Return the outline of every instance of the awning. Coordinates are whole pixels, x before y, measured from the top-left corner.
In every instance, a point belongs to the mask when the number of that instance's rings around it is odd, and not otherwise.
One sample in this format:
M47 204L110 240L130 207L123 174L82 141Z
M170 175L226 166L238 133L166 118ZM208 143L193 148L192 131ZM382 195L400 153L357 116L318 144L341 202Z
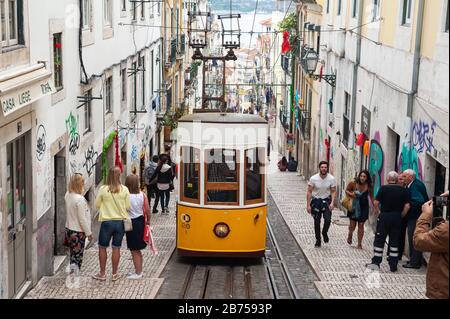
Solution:
M20 69L14 72L10 72L6 75L0 76L0 102L4 117L32 103L45 96L53 93L56 91L52 82L51 77L52 73L46 69L44 64L39 63L35 65Z

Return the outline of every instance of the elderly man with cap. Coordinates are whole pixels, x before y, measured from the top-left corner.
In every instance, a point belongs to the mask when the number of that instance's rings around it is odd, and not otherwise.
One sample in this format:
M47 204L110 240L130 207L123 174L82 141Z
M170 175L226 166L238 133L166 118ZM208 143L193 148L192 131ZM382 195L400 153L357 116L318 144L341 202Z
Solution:
M417 221L421 214L422 205L426 203L429 199L426 188L423 182L419 180L416 176L416 172L411 169L406 169L403 173L405 179L405 183L410 194L411 204L411 208L407 215L407 225L408 241L410 253L410 261L402 267L407 268L419 269L422 264L422 252L416 250L414 246L413 239Z

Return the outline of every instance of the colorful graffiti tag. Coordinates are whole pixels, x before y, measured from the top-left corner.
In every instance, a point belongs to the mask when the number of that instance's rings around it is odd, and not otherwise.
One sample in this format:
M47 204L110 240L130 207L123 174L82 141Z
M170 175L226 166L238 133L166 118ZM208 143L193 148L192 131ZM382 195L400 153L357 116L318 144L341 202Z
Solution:
M75 155L77 150L78 150L80 143L80 137L78 131L78 121L72 113L71 111L68 117L65 121L66 127L69 137L69 152L73 155Z
M435 148L433 142L435 129L437 125L435 121L432 122L431 125L421 120L418 122L414 122L412 130L412 138L413 144L419 154L425 151L431 152Z
M380 144L376 139L372 139L370 143L369 166L369 172L372 178L374 195L378 194L378 191L382 185L383 181L383 176L382 172L384 164L384 155L383 150Z
M403 144L401 153L399 159L398 166L400 170L401 171L405 171L407 169L413 169L416 173L419 179L423 181L423 176L422 165L419 157L418 156L418 152L415 147L410 147L406 144Z

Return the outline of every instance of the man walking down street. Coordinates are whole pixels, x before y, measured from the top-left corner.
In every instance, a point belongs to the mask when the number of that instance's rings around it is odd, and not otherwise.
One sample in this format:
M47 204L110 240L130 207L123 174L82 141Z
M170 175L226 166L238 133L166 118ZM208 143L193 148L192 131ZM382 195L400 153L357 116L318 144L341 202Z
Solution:
M408 239L410 255L410 261L402 267L407 268L419 269L422 264L423 255L421 251L416 250L414 246L413 239L417 221L421 214L422 207L429 199L424 183L416 177L416 173L413 169L409 169L404 171L405 182L409 191L411 200L411 208L407 215L407 227Z
M144 181L146 185L147 189L147 195L149 202L149 206L151 206L151 198L155 198L153 209L152 213L157 213L157 208L159 200L159 194L157 190L156 184L156 180L155 178L152 182L151 178L153 175L157 167L159 159L159 155L153 155L152 160L149 164L144 170Z
M328 232L331 222L331 217L334 206L336 195L336 181L334 177L328 173L329 166L327 161L323 161L319 163L319 173L311 177L308 183L307 200L307 211L314 219L314 227L316 240L315 247L321 247L321 237L320 226L322 215L324 219L324 225L322 231L323 239L325 243L329 242Z
M383 185L379 190L374 201L374 209L379 213L374 242L374 255L372 259L372 263L366 265L369 269L379 270L382 259L386 237L389 237L388 259L391 272L397 271L397 267L399 256L398 251L401 228L402 217L409 211L409 192L398 184L398 173L394 171L388 173L387 178L387 185Z

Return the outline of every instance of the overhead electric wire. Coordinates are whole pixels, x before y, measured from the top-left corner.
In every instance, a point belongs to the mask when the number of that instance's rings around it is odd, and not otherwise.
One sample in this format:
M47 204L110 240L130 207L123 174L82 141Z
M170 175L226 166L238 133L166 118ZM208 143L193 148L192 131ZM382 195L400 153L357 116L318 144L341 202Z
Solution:
M254 24L255 26L256 15L258 7L259 0L257 0L255 6L255 10L253 18L252 28L250 32L250 39L248 48L250 49L251 47L252 38L253 34Z

